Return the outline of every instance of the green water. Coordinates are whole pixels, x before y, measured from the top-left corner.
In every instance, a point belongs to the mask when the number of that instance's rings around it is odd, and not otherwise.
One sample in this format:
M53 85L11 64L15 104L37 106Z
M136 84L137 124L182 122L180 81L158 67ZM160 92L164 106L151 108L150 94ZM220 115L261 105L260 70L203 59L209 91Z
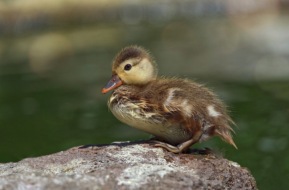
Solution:
M24 158L43 155L67 149L71 147L86 144L96 144L147 138L150 136L119 123L108 110L106 106L107 96L99 97L90 95L82 88L68 87L52 81L35 76L32 73L1 75L1 106L0 110L1 136L0 162L17 161ZM251 170L257 181L260 188L272 188L277 185L279 189L286 189L289 175L288 130L289 117L288 100L260 87L260 83L256 84L248 83L210 82L219 93L223 95L226 101L231 107L232 116L237 124L235 140L240 149L236 150L215 138L206 143L198 146L206 146L218 149L220 153L229 159L235 161ZM262 83L261 85L269 86L288 95L289 84L284 82ZM101 92L91 84L87 84L89 88L93 88L97 94Z
M289 135L289 81L219 80L218 73L216 76L196 73L193 68L188 70L186 65L176 65L174 61L184 63L194 57L198 61L203 60L209 62L217 58L213 51L221 54L225 61L231 60L224 53L218 51L220 42L228 47L230 43L219 38L210 40L203 31L211 27L204 27L197 22L192 26L201 28L201 31L194 31L193 43L186 41L190 36L188 30L181 37L173 38L174 32L168 32L172 29L167 26L164 33L161 26L139 27L131 26L126 29L122 26L115 25L111 26L94 26L90 33L90 28L78 31L74 29L53 31L36 33L13 38L2 38L2 54L0 68L0 162L9 162L16 161L26 158L49 154L80 145L108 143L115 141L129 141L149 138L149 135L126 126L115 119L106 106L108 96L100 93L101 88L110 77L110 63L115 53L123 46L131 43L144 45L152 49L160 62L160 70L161 74L184 76L205 83L210 87L229 105L232 117L237 124L235 139L238 151L216 138L197 146L202 147L206 146L216 150L225 157L236 162L250 170L255 178L260 189L287 189L289 176L289 147L288 143ZM96 39L87 39L83 36L78 43L76 35L82 35L93 34L100 28L99 34L106 42ZM40 51L41 47L46 47L50 50L56 48L55 52L48 51L47 56L44 49ZM34 66L35 59L39 63L43 63L43 67ZM50 39L56 39L58 43L49 44ZM158 51L163 49L170 50L167 54ZM192 49L191 52L182 51L175 53L178 49L185 50ZM243 56L244 51L240 50L236 55ZM215 71L217 67L209 67L209 71ZM232 61L236 62L241 61L235 57ZM51 67L46 68L45 64L51 64ZM45 44L39 47L37 43ZM201 53L206 50L211 53ZM44 39L40 37L45 34ZM59 50L62 54L58 55ZM188 72L179 72L183 70Z

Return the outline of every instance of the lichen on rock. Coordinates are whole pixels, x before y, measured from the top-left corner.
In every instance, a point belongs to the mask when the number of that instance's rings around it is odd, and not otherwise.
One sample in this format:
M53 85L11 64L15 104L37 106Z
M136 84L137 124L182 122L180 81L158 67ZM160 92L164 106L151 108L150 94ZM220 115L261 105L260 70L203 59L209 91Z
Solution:
M125 142L120 142L107 145L90 145L75 147L65 151L45 156L34 158L28 158L16 163L10 163L0 164L0 189L95 189L257 189L256 183L253 177L247 169L242 167L238 164L210 153L206 155L190 154L174 154L160 148L156 148L144 142L137 142L133 143Z

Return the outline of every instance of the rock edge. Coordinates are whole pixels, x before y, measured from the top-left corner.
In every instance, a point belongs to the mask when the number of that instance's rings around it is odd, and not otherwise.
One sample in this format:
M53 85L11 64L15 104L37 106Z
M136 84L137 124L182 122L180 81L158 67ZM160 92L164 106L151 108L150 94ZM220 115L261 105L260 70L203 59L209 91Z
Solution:
M153 189L252 189L257 189L255 180L248 170L236 163L220 157L212 153L206 155L194 154L174 154L152 146L143 142L127 143L129 142L121 142L107 145L88 145L72 148L68 150L45 156L34 158L28 158L15 163L10 163L0 164L0 189L55 189L55 190L76 189L144 189L148 190Z

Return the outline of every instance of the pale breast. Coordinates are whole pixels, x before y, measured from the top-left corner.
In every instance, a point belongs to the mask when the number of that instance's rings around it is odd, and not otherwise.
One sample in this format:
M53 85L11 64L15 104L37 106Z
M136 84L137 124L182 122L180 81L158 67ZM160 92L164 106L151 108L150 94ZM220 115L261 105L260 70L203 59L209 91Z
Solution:
M156 112L153 108L149 108L150 105L145 104L141 101L128 99L127 97L121 96L116 93L113 93L109 100L108 104L110 109L114 116L122 122L130 126L146 132L155 136L169 143L174 144L178 144L183 142L189 139L191 135L187 133L181 125L177 124L172 125L171 123L167 121L166 117Z

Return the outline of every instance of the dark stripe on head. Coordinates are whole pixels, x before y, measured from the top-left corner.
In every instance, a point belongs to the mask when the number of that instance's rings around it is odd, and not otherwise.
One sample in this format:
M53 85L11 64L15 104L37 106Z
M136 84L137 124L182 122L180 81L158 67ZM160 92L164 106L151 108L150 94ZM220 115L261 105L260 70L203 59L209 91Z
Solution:
M123 62L130 59L137 58L141 58L145 57L150 58L149 54L144 48L137 46L128 46L130 47L126 47L118 53L114 60L114 68L116 68Z

